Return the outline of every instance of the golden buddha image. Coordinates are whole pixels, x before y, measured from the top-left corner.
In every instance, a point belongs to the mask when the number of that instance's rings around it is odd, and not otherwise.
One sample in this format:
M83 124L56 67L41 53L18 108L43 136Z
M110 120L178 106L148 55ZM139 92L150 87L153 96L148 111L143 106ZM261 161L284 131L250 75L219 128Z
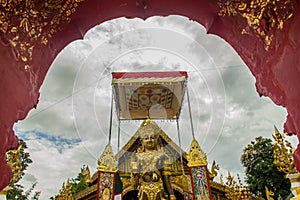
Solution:
M140 147L137 149L135 154L133 155L131 168L132 172L131 177L133 187L139 191L138 196L139 200L171 200L176 199L169 178L170 165L168 157L161 145L158 135L161 130L158 125L149 119L146 119L143 123L138 133L140 142Z
M103 191L102 195L101 200L110 200L110 189L109 188L105 188Z

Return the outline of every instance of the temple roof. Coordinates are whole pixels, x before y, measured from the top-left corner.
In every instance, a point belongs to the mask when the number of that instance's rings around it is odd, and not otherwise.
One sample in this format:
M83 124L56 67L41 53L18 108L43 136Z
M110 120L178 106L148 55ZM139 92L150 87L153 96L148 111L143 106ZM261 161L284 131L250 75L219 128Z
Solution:
M158 135L161 139L164 146L163 147L170 151L171 151L175 154L176 152L178 155L182 154L182 156L186 161L187 153L178 146L161 128L160 131L157 133ZM126 152L134 152L138 147L139 133L140 127L130 139L116 155L117 160L122 157L123 157ZM154 121L151 121L151 123L153 123L158 126ZM141 126L142 126L144 122L143 122Z

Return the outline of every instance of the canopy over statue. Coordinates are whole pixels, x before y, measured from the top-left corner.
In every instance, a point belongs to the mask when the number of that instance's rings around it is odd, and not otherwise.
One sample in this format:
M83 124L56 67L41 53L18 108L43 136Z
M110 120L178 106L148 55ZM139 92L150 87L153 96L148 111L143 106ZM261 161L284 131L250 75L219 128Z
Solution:
M187 72L183 71L173 71L171 72L116 72L112 73L112 83L117 112L119 120L138 120L147 119L148 116L152 119L178 119L180 112L183 99L186 88L187 77Z

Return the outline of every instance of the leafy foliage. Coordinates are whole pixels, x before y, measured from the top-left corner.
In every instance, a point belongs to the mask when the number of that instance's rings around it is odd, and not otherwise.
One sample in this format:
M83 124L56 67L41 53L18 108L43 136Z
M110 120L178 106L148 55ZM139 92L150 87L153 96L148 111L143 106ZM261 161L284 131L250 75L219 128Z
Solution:
M77 193L89 187L89 184L88 186L90 176L88 167L84 165L83 166L81 169L80 174L79 172L76 178L68 179L67 183L63 183L62 187L59 192L60 193L54 196L55 197L50 197L51 200L56 200L61 199L67 196L76 194Z
M34 183L24 194L24 186L23 186L19 184L14 183L9 186L10 188L7 193L7 199L22 200L27 200L29 199L32 192L36 185L36 183ZM38 200L41 192L39 191L40 192L35 192L33 198L32 196L32 200Z
M34 183L28 190L24 191L24 185L23 187L20 183L19 185L18 182L25 174L25 172L24 172L32 162L31 158L30 160L30 154L24 150L28 149L27 148L27 146L26 142L21 139L19 140L20 152L20 156L18 161L21 165L20 168L20 172L18 175L19 177L16 182L14 182L10 183L9 188L9 189L7 192L7 199L22 200L28 200L34 189L37 183ZM34 193L32 198L30 199L37 200L38 200L41 192L39 191Z
M20 150L21 156L22 169L21 167L22 174L21 176L23 177L25 173L24 172L32 162L32 160L30 158L30 154L24 150L28 148L26 142L21 139L19 141L19 145L21 145L22 146Z
M85 174L84 173L86 169L86 168L84 165L81 169L80 173L79 173L75 179L74 178L70 180L70 183L69 181L71 188L72 194L75 194L87 188L88 187L87 178Z
M256 195L260 196L266 199L265 187L274 192L274 198L277 199L280 197L285 199L290 193L290 181L285 178L285 174L279 171L274 163L273 153L274 147L271 139L261 137L258 137L244 148L241 157L241 162L245 168L246 177L246 181L252 193Z

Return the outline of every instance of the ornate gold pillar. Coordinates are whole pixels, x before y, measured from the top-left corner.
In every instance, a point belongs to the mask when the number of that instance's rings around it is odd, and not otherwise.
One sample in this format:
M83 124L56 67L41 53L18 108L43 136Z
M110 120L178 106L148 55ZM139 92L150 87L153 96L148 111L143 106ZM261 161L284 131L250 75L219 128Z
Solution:
M294 196L294 197L290 199L294 200L300 200L300 179L299 172L297 172L296 167L295 169L293 157L294 149L291 144L291 143L286 140L285 139L285 135L279 133L278 129L274 126L275 135L273 135L274 141L275 139L274 146L274 162L277 166L278 170L287 174L286 177L290 179L291 185L291 190Z
M109 143L105 148L103 153L99 159L98 162L98 169L97 190L97 195L96 200L113 200L114 198L116 186L116 178L117 166L117 162L114 156L111 145Z
M210 200L212 199L212 195L211 191L210 186L209 172L207 166L207 162L206 155L200 147L197 141L194 139L191 144L189 152L187 157L189 170L191 179L192 190L193 194L193 199L196 200Z

